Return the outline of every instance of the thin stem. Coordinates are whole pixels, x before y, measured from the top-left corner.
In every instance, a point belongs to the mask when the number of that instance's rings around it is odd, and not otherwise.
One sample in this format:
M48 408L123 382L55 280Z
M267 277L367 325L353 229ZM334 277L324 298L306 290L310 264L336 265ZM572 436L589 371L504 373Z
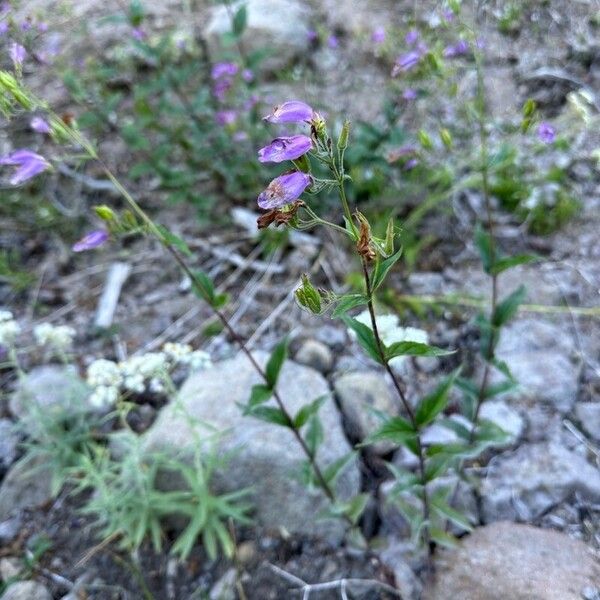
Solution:
M371 324L380 359L391 379L395 388L408 415L413 429L417 433L416 437L417 455L419 463L419 470L422 487L423 515L425 526L423 530L423 537L428 553L428 559L430 568L434 549L429 530L430 508L429 496L426 485L425 454L421 441L419 427L416 421L415 414L409 402L403 389L403 383L400 377L394 373L384 352L384 346L379 333L375 314L370 276L366 260L362 258L363 275L365 283L368 309L371 321Z

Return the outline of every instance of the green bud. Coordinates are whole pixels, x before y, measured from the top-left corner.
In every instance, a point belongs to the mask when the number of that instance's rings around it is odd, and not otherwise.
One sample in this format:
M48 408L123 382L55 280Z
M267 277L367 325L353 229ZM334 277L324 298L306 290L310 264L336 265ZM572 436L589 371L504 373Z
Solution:
M394 252L395 230L394 223L394 219L392 216L387 223L385 242L384 245L384 249L386 256L391 256Z
M338 139L337 146L339 150L343 150L347 149L350 130L350 123L347 119L344 123Z
M433 143L431 138L422 128L418 133L418 138L420 143L423 148L427 150L431 150L433 147Z
M295 290L295 296L299 305L314 314L320 314L322 310L321 303L321 297L318 291L310 282L307 275L303 274L301 286Z
M450 132L449 130L445 128L441 128L440 131L440 137L444 145L449 149L452 147L453 143L452 137Z
M15 77L14 77L9 73L5 71L0 71L0 88L12 97L20 105L27 110L32 110L34 106L33 100L28 96Z
M113 210L109 207L105 205L94 206L94 210L98 216L103 220L108 222L116 220L116 215Z
M536 110L536 102L532 99L530 98L524 103L522 111L525 118L532 117L534 114Z

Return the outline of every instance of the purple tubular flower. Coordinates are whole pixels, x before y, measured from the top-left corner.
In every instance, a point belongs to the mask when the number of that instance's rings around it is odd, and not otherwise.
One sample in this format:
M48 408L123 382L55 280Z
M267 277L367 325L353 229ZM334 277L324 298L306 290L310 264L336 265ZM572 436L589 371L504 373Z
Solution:
M18 185L30 179L49 168L50 164L41 156L27 149L20 149L5 157L0 158L0 165L6 165L18 167L10 181L11 185Z
M451 58L466 54L469 48L468 42L464 40L459 40L456 44L448 46L444 49L443 54L444 58Z
M258 197L258 204L261 209L271 209L278 208L290 203L299 198L304 191L311 183L311 177L307 174L299 171L295 171L280 176L274 179L268 186Z
M408 45L412 46L416 44L419 39L419 33L417 30L413 29L407 33L405 37L405 41Z
M46 134L50 134L52 130L48 122L44 119L36 115L30 122L30 126L32 130L38 133Z
M0 24L0 35L2 35L9 31L9 25L7 21L1 21Z
M408 88L402 93L402 98L407 101L411 101L416 99L417 97L417 91L412 88Z
M138 27L134 27L131 31L131 35L133 39L140 42L143 41L146 37L146 33L142 28Z
M312 147L312 141L308 136L302 135L297 135L293 136L276 138L268 146L264 147L258 151L258 156L259 162L273 162L278 163L287 160L294 160L307 153Z
M330 35L327 40L327 44L329 48L334 49L338 48L339 44L339 42L338 38L334 35Z
M555 141L556 137L556 132L554 128L550 123L546 122L541 122L539 125L537 133L538 133L538 137L543 143L547 144L551 144Z
M318 39L318 35L316 31L312 29L311 29L307 31L307 38L309 42L313 42L317 40Z
M244 69L242 72L242 79L246 82L248 83L254 80L254 72L250 69Z
M303 102L294 100L292 101L288 101L274 108L273 112L265 117L264 120L271 123L307 122L312 119L314 112L310 106Z
M25 48L21 45L15 42L13 42L11 46L9 51L10 57L13 62L15 66L20 67L25 59L27 55Z
M236 75L239 69L238 65L234 63L230 62L221 62L216 64L212 67L211 74L211 79L216 80L220 79L223 77L232 77Z
M455 14L453 10L449 8L447 8L443 10L443 16L446 21L446 22L450 22L454 21L455 17Z
M73 245L72 250L75 252L80 252L96 248L104 244L107 240L109 236L107 231L102 229L93 231L87 234L81 239Z
M398 57L392 72L392 76L396 76L400 73L406 72L414 68L420 61L422 56L420 52L415 51L411 51Z
M372 42L375 44L381 44L385 42L386 36L386 32L384 27L378 27L373 30L371 37Z

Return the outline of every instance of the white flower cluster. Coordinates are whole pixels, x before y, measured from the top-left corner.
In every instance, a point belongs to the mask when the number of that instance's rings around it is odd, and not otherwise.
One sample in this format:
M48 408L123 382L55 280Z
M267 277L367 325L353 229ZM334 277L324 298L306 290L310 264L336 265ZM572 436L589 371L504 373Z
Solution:
M428 334L424 330L411 327L401 327L399 324L399 319L397 315L387 314L376 316L377 328L382 341L387 346L397 342L409 341L426 344L428 343ZM371 329L371 317L367 309L354 318ZM404 361L405 357L399 356L391 360L390 364L395 367L399 367ZM356 336L354 331L349 330L350 335L354 340Z
M71 347L76 333L74 329L68 326L55 326L49 323L42 323L34 328L34 336L38 345L51 347L60 352L68 351Z
M132 392L140 394L147 390L152 392L159 393L166 391L166 383L172 371L179 366L186 366L191 372L208 368L212 363L209 354L201 350L194 351L188 344L168 343L163 346L162 352L151 352L143 355L131 357L124 361L118 363L104 359L97 360L90 364L87 371L87 382L94 389L90 398L90 403L99 408L105 408L115 403L121 392Z
M18 334L20 333L21 329L18 323L14 319L13 315L10 311L4 310L0 310L0 345L8 346L12 346Z

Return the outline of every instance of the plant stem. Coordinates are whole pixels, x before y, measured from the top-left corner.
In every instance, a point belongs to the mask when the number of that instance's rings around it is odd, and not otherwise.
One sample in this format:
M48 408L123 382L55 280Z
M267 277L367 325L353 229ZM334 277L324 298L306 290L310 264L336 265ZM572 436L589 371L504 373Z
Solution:
M366 290L368 311L370 316L372 329L381 361L390 377L396 390L407 413L412 426L416 433L417 456L419 463L419 470L422 487L423 513L423 517L425 525L423 529L423 538L428 554L428 565L431 571L432 565L432 558L434 550L434 545L431 539L429 528L430 510L430 506L429 497L426 485L425 454L421 441L419 428L415 418L415 414L409 402L403 389L403 383L401 379L392 369L385 355L384 346L379 333L374 308L370 276L366 260L362 257L362 267Z

